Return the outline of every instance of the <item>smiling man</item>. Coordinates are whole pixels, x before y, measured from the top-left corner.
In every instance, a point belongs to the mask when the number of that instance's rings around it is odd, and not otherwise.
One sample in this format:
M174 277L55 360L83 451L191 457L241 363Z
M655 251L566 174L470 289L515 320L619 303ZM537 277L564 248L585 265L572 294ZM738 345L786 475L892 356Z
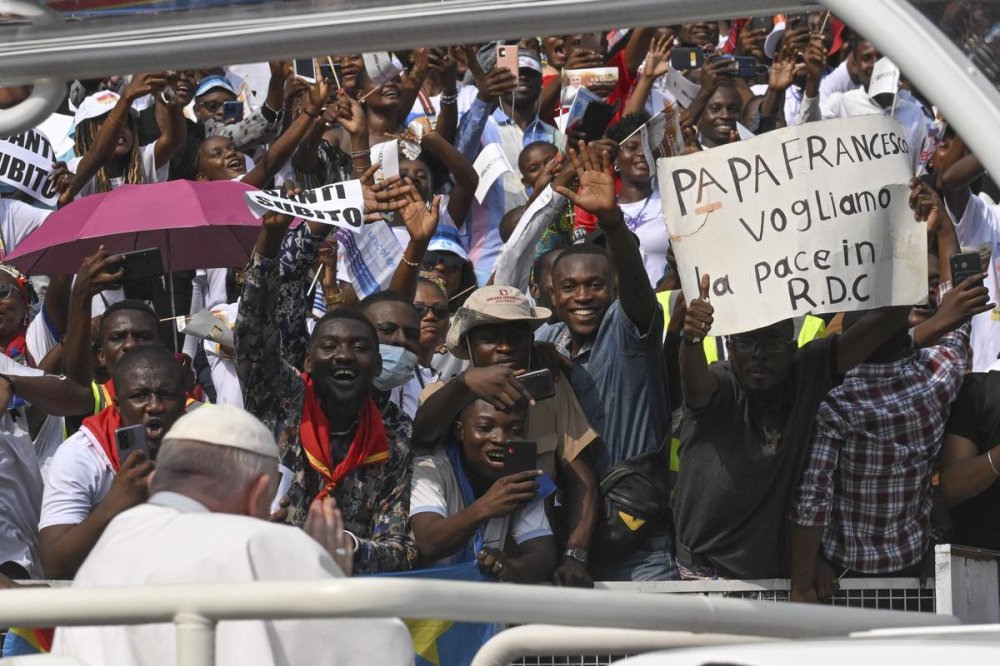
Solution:
M122 512L145 501L147 497L146 478L153 469L153 462L141 452L133 451L124 461L119 458L115 432L119 427L142 426L149 445L150 457L155 460L162 436L185 411L184 377L181 366L170 352L157 344L131 350L116 362L113 378L115 388L114 402L96 415L85 419L80 430L61 445L53 457L46 482L39 525L41 554L46 578L71 578L113 518Z
M275 314L279 296L278 255L291 217L272 213L267 214L245 279L235 333L242 383L246 387L245 406L274 432L280 448L280 463L293 475L286 504L277 518L302 527L312 503L331 495L342 511L345 529L354 541L354 570L365 574L409 569L418 556L407 527L412 459L410 450L411 422L391 401L380 409L372 396L372 387L383 366L376 329L366 316L350 308L340 308L326 314L316 325L308 347L303 373L299 374L282 357L281 325Z

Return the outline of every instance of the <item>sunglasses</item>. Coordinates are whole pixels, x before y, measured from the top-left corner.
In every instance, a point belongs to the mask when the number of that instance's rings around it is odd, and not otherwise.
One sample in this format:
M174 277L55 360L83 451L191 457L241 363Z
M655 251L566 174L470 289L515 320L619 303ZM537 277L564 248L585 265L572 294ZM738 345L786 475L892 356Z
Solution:
M791 343L789 340L779 339L776 338L761 340L753 338L733 336L729 338L729 342L733 350L742 353L752 353L758 350L768 354L774 354L786 351Z
M20 289L14 285L6 284L0 284L0 300L6 299L21 295Z
M460 257L456 255L448 253L449 254L442 253L440 254L428 252L425 257L422 263L422 269L430 271L434 270L438 265L442 265L447 272L454 272L460 270L465 261Z
M421 303L413 303L418 313L420 318L424 317L429 310L432 313L436 319L442 320L448 318L449 314L448 303L437 303L432 305L428 305Z
M223 102L210 100L203 102L198 102L196 105L204 109L210 113L214 113L218 111L222 106Z

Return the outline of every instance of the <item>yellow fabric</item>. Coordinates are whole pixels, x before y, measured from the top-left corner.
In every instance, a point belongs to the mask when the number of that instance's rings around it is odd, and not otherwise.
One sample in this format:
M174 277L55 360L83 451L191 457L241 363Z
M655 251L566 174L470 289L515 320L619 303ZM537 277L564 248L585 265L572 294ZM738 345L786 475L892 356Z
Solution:
M428 619L407 619L403 621L409 630L416 654L423 659L436 666L441 666L440 658L437 645L437 639L443 635L455 624L451 621Z
M644 519L634 517L620 510L618 514L621 519L630 530L634 532L641 528L646 522Z
M798 346L801 347L813 340L825 337L827 332L825 322L822 318L811 315L806 315L802 328L798 337Z

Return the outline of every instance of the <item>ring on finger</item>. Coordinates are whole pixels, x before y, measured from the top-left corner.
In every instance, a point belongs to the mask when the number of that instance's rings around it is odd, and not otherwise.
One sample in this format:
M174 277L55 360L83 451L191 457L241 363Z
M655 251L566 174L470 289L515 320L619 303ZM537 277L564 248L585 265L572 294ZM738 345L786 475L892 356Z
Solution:
M339 547L335 549L334 553L339 557L343 557L347 555L347 551L346 548L340 547Z

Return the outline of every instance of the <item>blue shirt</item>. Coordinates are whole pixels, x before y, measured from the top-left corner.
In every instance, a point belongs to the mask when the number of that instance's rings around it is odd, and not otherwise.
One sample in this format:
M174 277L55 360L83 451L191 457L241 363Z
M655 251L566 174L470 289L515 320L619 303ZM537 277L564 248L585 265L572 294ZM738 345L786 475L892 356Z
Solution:
M663 353L664 315L658 303L647 331L641 332L625 313L617 300L611 305L600 325L594 338L585 345L573 359L574 365L570 380L578 400L593 427L601 436L605 446L597 451L597 472L600 477L616 463L656 449L670 432L670 411ZM570 357L570 337L568 327L560 323L543 325L536 333L536 340L554 343L561 353Z

